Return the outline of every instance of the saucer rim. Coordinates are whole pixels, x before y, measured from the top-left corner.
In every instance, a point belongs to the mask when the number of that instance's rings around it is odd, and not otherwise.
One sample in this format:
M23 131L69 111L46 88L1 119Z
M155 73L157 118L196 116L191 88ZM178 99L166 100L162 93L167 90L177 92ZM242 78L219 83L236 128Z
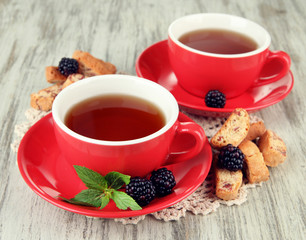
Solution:
M50 113L45 116L36 122L26 133L22 139L19 146L17 154L17 161L18 167L23 179L26 183L35 193L46 201L64 210L82 215L93 217L104 218L121 218L134 217L148 214L163 210L181 201L191 195L204 181L206 179L211 167L212 161L212 151L211 147L207 138L202 150L203 155L205 151L205 160L201 165L203 169L199 175L200 178L195 182L187 186L187 189L178 197L174 195L171 199L168 198L164 201L160 199L157 200L161 202L156 206L147 206L140 210L135 211L129 210L124 210L124 211L117 209L114 211L108 211L104 212L98 208L75 205L68 203L53 197L50 194L39 188L39 185L36 186L35 179L31 178L26 169L24 165L27 161L22 159L21 153L26 150L25 148L27 141L29 141L33 133L38 128L43 124L55 124L52 120L52 113ZM179 115L185 119L184 121L194 121L184 114L180 112Z
M231 107L229 108L225 106L224 108L210 108L205 105L199 107L193 104L189 104L188 102L183 102L176 98L178 103L180 107L183 107L186 112L193 113L193 110L196 110L198 115L207 115L204 113L211 113L228 114L235 110L235 107ZM293 74L291 70L290 69L286 75L283 78L289 75L290 81L290 86L286 93L280 97L268 103L255 106L242 107L250 113L266 108L275 104L283 100L291 91L294 85L294 78ZM143 56L153 48L163 44L167 44L168 39L164 39L155 43L151 45L141 52L141 54L137 57L135 65L136 74L140 77L153 81L158 83L158 79L152 79L146 78L141 70L140 63ZM177 84L186 94L196 98L201 99L200 97L191 94L178 84ZM247 93L256 87L252 87L242 94L230 99L237 99L242 95ZM173 94L176 97L171 90L167 89ZM263 85L259 87L267 86ZM171 72L173 72L172 70L171 68ZM264 99L266 98L261 98Z

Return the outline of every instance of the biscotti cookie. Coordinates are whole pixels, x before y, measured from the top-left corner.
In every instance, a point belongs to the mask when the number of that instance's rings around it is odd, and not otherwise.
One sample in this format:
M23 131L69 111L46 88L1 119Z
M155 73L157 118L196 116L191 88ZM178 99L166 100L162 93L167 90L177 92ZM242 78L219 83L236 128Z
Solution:
M61 74L58 68L58 67L53 66L49 66L45 68L45 74L47 82L52 83L62 83L66 81L67 77Z
M257 138L262 136L265 133L266 129L266 128L263 121L258 121L250 124L250 128L247 135L245 139L248 140L253 140Z
M216 196L224 200L232 200L237 198L239 189L242 183L243 179L243 175L241 170L235 171L230 171L226 169L221 169L217 167L215 169L215 176L216 192Z
M256 144L251 141L247 140L244 140L239 146L239 148L243 153L245 157L244 159L246 176L249 182L252 183L258 183L263 181L267 181L269 178L269 171L264 161L262 154Z
M284 162L286 158L286 146L282 139L275 133L274 132L270 130L266 130L264 134L260 139L258 144L259 146L260 151L262 152L265 163L268 166L274 167L278 165L279 164Z
M114 74L116 71L116 67L112 64L108 62L105 62L92 56L92 55L87 52L79 51L81 50L76 50L73 55L72 58L76 59L78 61L79 65L79 73L83 74L85 77L96 76L94 75Z
M238 108L233 111L229 117L225 122L220 129L212 138L210 144L215 148L220 148L229 144L231 144L236 147L244 140L248 133L250 126L250 120L247 111L241 108Z
M62 84L55 84L51 86L50 87L43 89L36 93L32 93L31 96L31 106L36 109L39 110L46 111L50 111L52 107L53 102L55 98L62 89Z
M73 74L69 75L67 79L64 83L62 87L62 89L66 88L67 86L71 85L71 84L83 79L84 79L84 75L82 74Z

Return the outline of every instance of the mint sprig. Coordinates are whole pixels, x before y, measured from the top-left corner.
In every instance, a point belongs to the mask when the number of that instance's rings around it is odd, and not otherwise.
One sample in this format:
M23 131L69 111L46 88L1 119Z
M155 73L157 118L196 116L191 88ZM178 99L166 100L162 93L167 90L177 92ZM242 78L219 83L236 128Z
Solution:
M130 176L122 174L118 172L111 172L104 176L92 170L85 167L75 165L74 167L79 177L88 188L84 190L79 193L73 198L69 199L62 197L61 198L66 201L73 204L89 206L98 207L102 209L109 203L112 198L118 208L122 210L125 210L129 208L132 210L138 210L142 209L136 202L134 199L124 192L118 190L125 184L129 184L130 180Z

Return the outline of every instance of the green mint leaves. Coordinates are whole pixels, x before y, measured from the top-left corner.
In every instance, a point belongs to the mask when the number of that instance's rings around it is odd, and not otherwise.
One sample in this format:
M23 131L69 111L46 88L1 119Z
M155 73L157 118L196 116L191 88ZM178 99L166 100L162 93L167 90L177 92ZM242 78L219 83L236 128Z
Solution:
M96 172L85 167L75 165L74 167L79 177L88 188L84 190L77 194L74 198L68 199L61 197L64 200L70 203L80 205L99 207L102 210L109 202L112 198L118 208L122 210L125 210L129 208L132 210L138 210L142 209L136 202L134 199L124 192L118 190L125 184L129 184L130 180L130 176L122 174L118 172L111 172L104 176L103 176Z

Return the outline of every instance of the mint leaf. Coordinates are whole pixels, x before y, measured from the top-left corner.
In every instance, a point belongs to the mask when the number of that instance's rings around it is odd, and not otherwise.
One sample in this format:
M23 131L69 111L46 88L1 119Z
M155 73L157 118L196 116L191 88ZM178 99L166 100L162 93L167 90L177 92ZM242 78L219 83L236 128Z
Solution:
M79 177L85 184L88 188L97 190L104 191L108 186L107 182L103 176L96 172L85 167L74 165L74 167Z
M107 180L108 187L116 190L120 189L124 184L129 184L130 180L130 176L122 174L118 172L113 172L115 171L108 173L105 177L106 182Z
M138 205L134 199L124 192L118 191L113 191L111 198L115 203L118 208L122 210L127 210L125 209L129 208L132 210L141 210L142 208Z
M110 200L110 196L108 195L106 195L101 198L101 202L100 209L102 209L108 204Z
M62 198L66 201L71 203L74 204L90 206L99 207L102 205L101 195L103 195L104 194L100 191L95 189L86 189L77 194L74 198L68 199L61 197Z
M124 184L129 184L131 176L125 175L118 172L110 172L104 177L98 173L85 167L75 165L74 167L79 177L88 188L89 189L84 190L77 194L74 198L69 199L59 196L64 200L70 203L75 204L81 205L98 207L102 209L108 204L111 198L115 202L116 206L120 209L125 210L129 208L132 210L140 210L142 209L137 203L134 199L124 192L118 191Z

